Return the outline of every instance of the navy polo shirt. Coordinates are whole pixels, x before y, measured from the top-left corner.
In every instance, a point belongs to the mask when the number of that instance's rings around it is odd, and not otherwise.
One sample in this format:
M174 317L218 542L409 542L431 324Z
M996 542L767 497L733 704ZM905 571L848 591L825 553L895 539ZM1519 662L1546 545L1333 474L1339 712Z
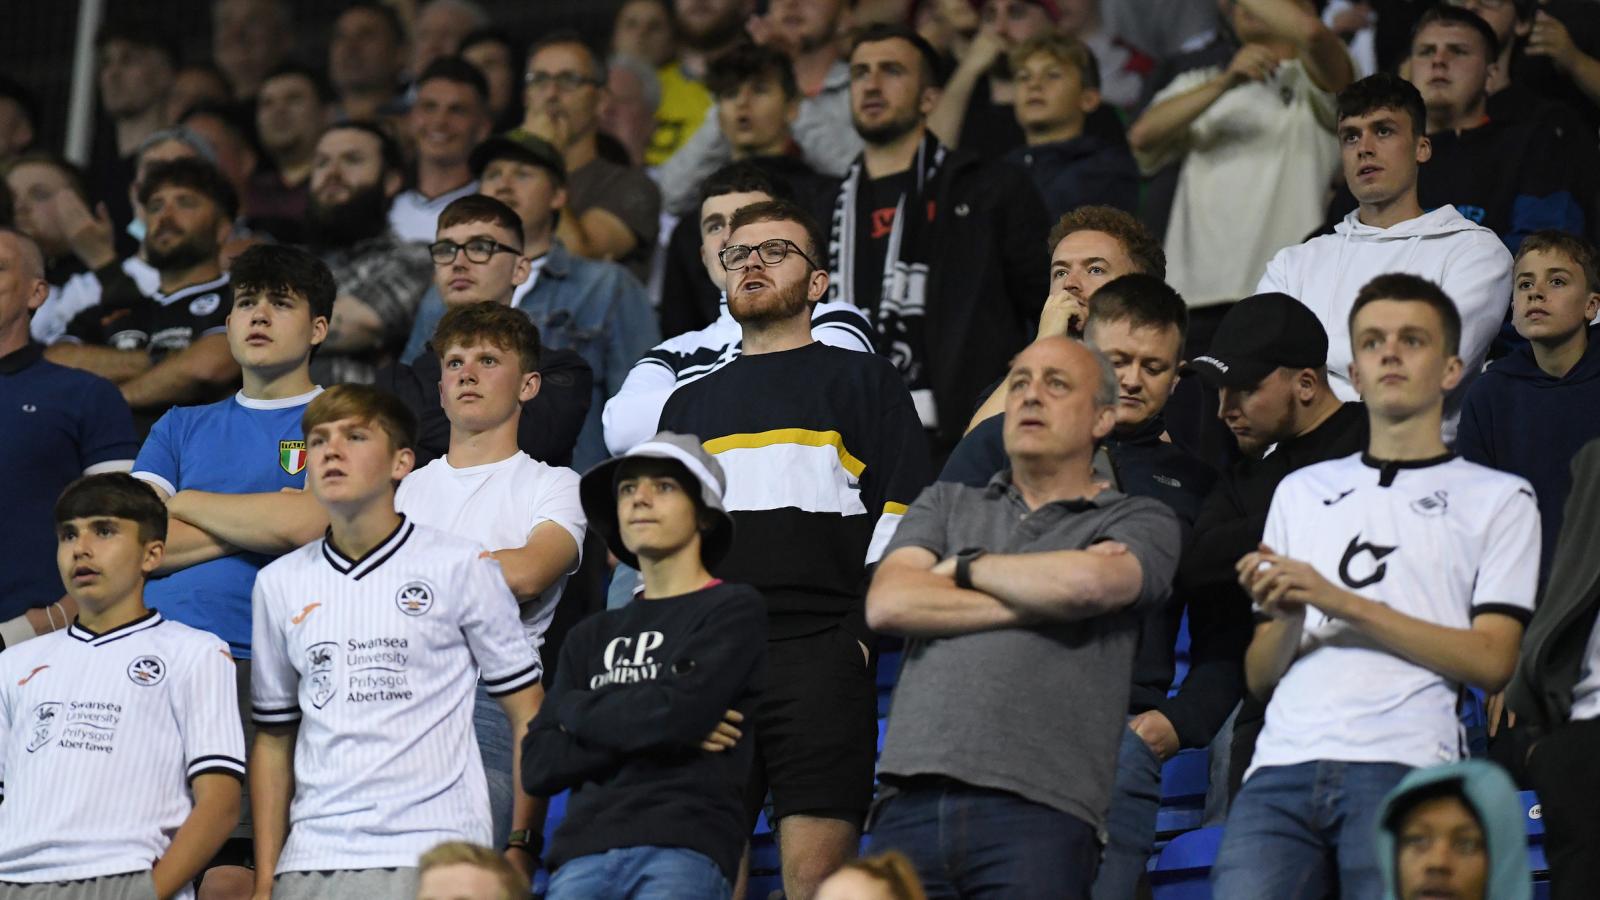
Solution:
M59 599L65 592L56 564L56 545L52 509L62 490L89 468L110 462L134 460L138 447L130 409L114 384L98 376L43 360L41 346L31 344L0 358L0 497L4 497L4 513L0 515L0 622Z

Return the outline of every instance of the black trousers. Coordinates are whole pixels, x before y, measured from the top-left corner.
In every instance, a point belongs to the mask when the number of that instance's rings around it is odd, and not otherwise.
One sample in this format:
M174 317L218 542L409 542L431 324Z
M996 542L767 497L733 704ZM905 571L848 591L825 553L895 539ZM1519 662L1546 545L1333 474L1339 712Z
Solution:
M1545 845L1551 879L1551 900L1592 900L1600 895L1600 821L1600 767L1594 763L1600 755L1600 720L1592 719L1570 722L1537 742L1528 761L1528 776L1541 802L1546 832Z

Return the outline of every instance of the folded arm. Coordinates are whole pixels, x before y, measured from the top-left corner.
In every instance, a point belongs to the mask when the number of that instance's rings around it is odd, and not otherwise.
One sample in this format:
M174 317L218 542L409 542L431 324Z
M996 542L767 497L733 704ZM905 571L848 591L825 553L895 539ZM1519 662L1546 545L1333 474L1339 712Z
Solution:
M326 512L307 491L284 491L269 493L231 494L185 490L179 492L168 501L169 514L207 532L215 539L243 550L267 554L280 555L315 540L323 534L328 524Z

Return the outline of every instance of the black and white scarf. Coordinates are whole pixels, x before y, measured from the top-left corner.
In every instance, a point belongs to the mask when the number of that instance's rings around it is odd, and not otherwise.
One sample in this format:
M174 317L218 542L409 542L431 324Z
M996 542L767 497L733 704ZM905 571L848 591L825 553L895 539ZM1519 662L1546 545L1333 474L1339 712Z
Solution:
M948 151L930 131L925 134L912 165L916 177L914 197L902 194L898 202L885 258L881 298L873 318L876 326L886 315L922 315L925 308L925 292L928 268L925 215L905 215L908 209L921 209ZM864 161L860 156L852 164L837 195L832 217L829 246L830 270L830 300L850 302L860 307L853 297L855 287L858 210L861 180L864 176Z

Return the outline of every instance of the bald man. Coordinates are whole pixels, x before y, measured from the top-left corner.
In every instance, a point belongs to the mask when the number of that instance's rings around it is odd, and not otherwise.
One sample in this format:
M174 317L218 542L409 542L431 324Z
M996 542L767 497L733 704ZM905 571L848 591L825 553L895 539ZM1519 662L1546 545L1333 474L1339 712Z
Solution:
M7 514L0 517L0 649L68 625L77 609L64 593L55 562L53 504L66 485L82 475L130 469L138 448L131 413L116 386L103 378L43 360L42 348L29 339L29 316L41 306L49 292L41 249L32 239L12 229L0 228L0 460L0 496L6 497Z
M899 850L926 876L930 894L969 896L981 883L1005 897L1087 896L1094 877L1126 714L1139 619L1167 597L1180 546L1179 524L1170 509L1152 498L1126 496L1094 480L1094 446L1114 428L1120 387L1107 357L1073 339L1053 335L1034 342L1013 360L1005 384L1005 448L1011 465L983 488L941 482L927 489L905 513L866 598L869 626L909 639L882 757L871 852ZM1004 828L970 829L959 826L974 817L1006 824Z

